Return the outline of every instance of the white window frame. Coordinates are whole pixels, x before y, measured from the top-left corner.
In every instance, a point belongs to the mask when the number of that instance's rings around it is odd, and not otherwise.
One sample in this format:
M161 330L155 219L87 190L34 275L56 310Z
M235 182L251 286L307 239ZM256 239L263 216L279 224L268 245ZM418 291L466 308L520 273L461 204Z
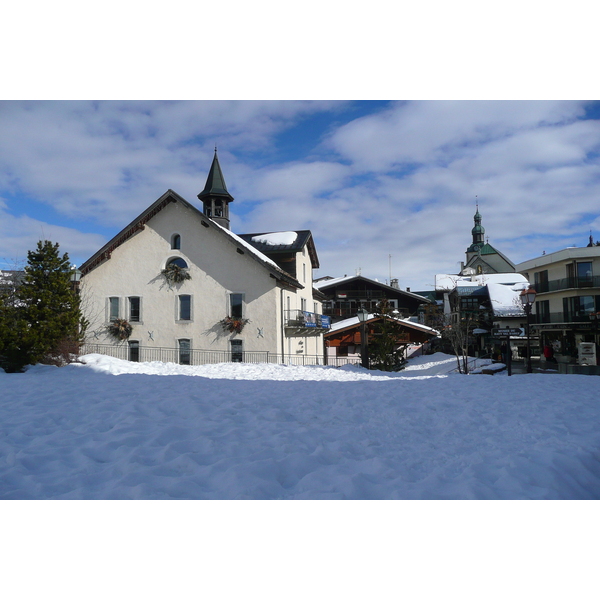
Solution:
M231 362L243 362L244 356L244 346L243 339L237 338L230 341L229 345L231 357ZM233 361L233 356L238 353L241 354L242 360L240 361ZM234 352L233 347L240 348Z
M127 296L128 308L128 318L129 322L136 323L142 323L142 300L141 296ZM136 299L139 301L138 310L138 319L133 321L132 316L132 305L131 303L132 299Z
M121 304L120 297L116 296L109 296L107 300L107 322L112 322L115 320L120 318L121 312ZM113 304L113 300L116 300L116 307L117 309L116 314L113 318L113 314L112 308Z
M229 292L227 296L227 314L229 317L233 317L233 309L232 298L235 294L241 296L241 313L242 313L240 318L245 318L246 313L245 292Z
M129 339L127 343L127 347L128 353L127 351L128 360L134 362L140 362L140 341L138 340L133 340ZM135 348L137 352L137 361L132 361L131 357L132 353L132 348Z
M178 358L178 364L184 364L191 365L192 361L192 340L189 338L180 338L177 340ZM187 342L188 344L189 362L185 363L182 363L181 360L182 353L181 342Z
M194 309L194 304L193 295L189 294L178 294L176 297L176 303L175 307L176 315L176 322L187 323L193 321ZM181 297L189 297L189 319L183 319L181 316Z

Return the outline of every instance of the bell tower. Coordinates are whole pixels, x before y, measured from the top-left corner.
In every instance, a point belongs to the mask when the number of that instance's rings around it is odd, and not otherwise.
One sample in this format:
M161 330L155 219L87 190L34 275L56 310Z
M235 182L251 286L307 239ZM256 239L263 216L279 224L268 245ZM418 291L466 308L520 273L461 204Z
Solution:
M475 225L472 230L472 237L473 241L471 246L466 252L478 251L484 244L484 240L485 228L481 225L482 217L478 209L478 204L477 209L474 218Z
M217 154L216 146L213 160L205 186L203 191L198 195L198 199L203 202L203 213L217 223L227 229L230 229L229 209L229 205L234 199L227 190L225 182L219 162Z

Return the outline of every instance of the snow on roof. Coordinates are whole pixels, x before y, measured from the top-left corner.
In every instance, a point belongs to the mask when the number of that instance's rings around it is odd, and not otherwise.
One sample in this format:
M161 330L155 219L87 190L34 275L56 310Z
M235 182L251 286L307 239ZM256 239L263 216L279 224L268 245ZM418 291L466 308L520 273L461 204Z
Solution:
M297 232L293 231L286 231L284 232L277 232L259 235L255 236L251 238L253 242L266 244L271 246L288 245L294 244L298 236Z
M243 239L228 229L222 226L215 221L211 221L213 225L215 225L221 229L225 233L234 239L238 243L245 247L250 252L264 262L275 268L283 273L285 273L276 263ZM290 275L286 273L286 275Z
M330 330L331 332L353 326L358 324L359 320L357 316L355 316L332 324ZM368 314L368 320L375 318L375 314Z
M518 283L512 286L495 283L488 283L487 287L494 314L496 316L522 316L525 314L520 301L519 297L522 290L528 288L528 283Z
M346 276L336 278L332 278L315 282L313 284L315 288L319 289L322 287L328 287L342 282L348 280L356 278L356 275L349 276L345 275Z
M354 326L360 323L357 316L356 316L332 324L330 331L331 332ZM396 318L395 320L402 324L406 324L415 328L438 335L438 331L432 328L419 323L417 323L408 319L404 319ZM373 314L368 314L368 320L377 318L377 315Z
M496 273L494 274L486 274L463 276L459 275L439 274L435 274L435 289L440 291L443 290L451 290L456 287L483 286L492 283L506 285L513 285L523 283L527 284L528 280L521 273Z

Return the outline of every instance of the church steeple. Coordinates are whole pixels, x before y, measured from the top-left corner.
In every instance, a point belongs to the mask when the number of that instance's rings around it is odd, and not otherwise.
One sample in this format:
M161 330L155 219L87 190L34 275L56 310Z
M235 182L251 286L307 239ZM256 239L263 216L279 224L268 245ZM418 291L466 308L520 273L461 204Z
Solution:
M474 218L475 225L472 230L472 236L473 240L472 245L469 251L471 251L471 248L475 249L475 247L481 248L484 244L484 240L485 230L481 224L482 218L479 212L477 203L477 208L475 213Z
M202 192L197 196L203 203L203 211L206 216L209 217L225 228L230 229L229 210L229 205L234 199L227 190L223 174L218 160L217 151L216 146L213 160L205 186Z

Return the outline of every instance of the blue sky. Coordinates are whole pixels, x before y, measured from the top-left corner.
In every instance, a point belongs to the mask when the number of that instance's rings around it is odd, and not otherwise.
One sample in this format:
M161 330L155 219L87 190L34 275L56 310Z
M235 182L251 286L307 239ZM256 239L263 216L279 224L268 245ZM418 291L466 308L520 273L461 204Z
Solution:
M216 143L229 190L236 199L231 207L233 231L240 233L295 229L312 229L321 263L317 276L357 273L387 281L390 274L412 289L431 289L436 272L456 272L471 238L476 195L489 241L516 263L566 246L586 244L590 233L600 240L600 103L574 101L433 101L0 101L0 259L4 268L26 259L26 253L41 237L57 241L78 265L170 187L193 203L204 185Z

